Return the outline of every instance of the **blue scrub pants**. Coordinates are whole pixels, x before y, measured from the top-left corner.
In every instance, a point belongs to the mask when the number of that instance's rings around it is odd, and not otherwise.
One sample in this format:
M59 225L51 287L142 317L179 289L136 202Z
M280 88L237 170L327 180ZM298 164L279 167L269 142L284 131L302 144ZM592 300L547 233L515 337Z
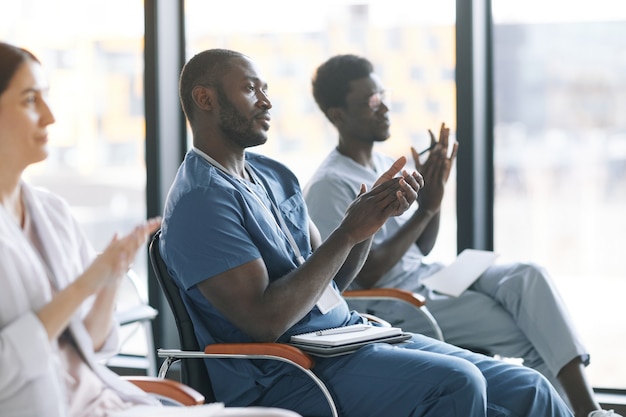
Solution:
M482 417L486 416L535 417L572 417L571 413L556 391L543 375L529 368L497 360L419 335L414 335L408 343L400 345L374 344L362 348L351 354L333 358L316 358L315 372L329 387L342 417ZM279 407L293 410L305 416L330 416L330 411L318 388L300 371L296 370L281 378L267 390L258 405Z
M557 376L562 367L579 356L584 364L589 364L589 354L577 332L566 306L546 270L538 265L530 263L509 263L490 267L471 287L457 298L427 291L415 281L415 288L404 288L423 294L427 299L426 305L441 327L446 342L459 346L475 348L505 357L523 359L523 364L540 372L549 380L567 402L567 398ZM409 332L432 335L429 324L409 306L391 302L370 303L350 300L350 307L359 311L367 311L388 321L393 325ZM429 274L440 265L432 264L422 268Z

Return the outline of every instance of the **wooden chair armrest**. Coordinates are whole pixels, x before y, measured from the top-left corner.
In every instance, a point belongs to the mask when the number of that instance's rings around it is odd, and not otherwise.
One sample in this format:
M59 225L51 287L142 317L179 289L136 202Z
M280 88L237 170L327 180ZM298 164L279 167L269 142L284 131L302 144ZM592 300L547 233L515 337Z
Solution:
M126 380L134 384L144 391L150 393L170 399L186 406L200 405L205 403L205 397L193 388L179 382L173 380L147 376L122 376L121 378Z
M321 379L311 370L315 364L311 356L294 346L282 343L253 343L218 343L205 346L204 351L183 351L179 349L158 349L157 353L159 357L166 358L163 363L159 372L159 376L166 376L170 364L178 360L189 358L201 359L210 358L232 358L276 360L288 363L298 368L304 373L310 377L313 382L317 385L327 400L333 416L338 416L335 404L332 395Z
M405 290L393 288L373 288L375 289L359 290L347 290L342 293L345 298L368 298L373 299L378 298L395 299L399 299L413 305L418 308L424 306L426 303L426 299L420 294Z
M314 360L307 354L296 347L281 343L218 343L205 346L204 352L208 354L226 354L270 356L282 357L296 363L306 369L312 369L314 365Z

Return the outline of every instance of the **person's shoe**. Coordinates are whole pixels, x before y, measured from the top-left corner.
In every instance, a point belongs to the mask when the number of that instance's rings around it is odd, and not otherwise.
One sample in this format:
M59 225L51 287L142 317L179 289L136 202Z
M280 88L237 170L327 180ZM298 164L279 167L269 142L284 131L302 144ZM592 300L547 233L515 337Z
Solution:
M611 410L596 410L588 414L588 417L624 417Z

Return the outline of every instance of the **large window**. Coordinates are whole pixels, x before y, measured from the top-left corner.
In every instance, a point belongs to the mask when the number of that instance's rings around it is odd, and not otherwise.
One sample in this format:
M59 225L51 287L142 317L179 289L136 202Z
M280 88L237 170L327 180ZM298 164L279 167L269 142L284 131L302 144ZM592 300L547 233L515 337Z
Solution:
M620 0L572 1L494 0L495 117L495 247L503 260L531 260L546 266L554 277L593 356L589 371L594 387L626 388L626 361L622 353L626 338L626 315L620 301L626 288L626 264L620 259L626 244L626 135L626 20ZM357 53L370 58L392 95L392 137L377 148L392 155L408 154L409 146L425 147L428 142L427 128L435 130L444 121L456 132L455 73L455 1L395 0L321 0L314 2L269 0L261 4L240 0L216 4L202 0L186 0L187 58L206 48L222 47L240 50L257 61L269 82L274 108L269 142L258 150L289 164L304 185L317 165L336 144L335 132L315 105L310 93L310 78L316 66L335 53ZM52 82L51 99L57 123L51 127L50 158L26 172L28 179L66 197L97 250L103 247L115 231L124 231L145 216L145 187L143 91L143 1L137 0L0 0L0 39L32 49L42 60ZM443 207L443 222L439 241L429 259L450 261L456 254L455 176L453 172ZM147 265L143 252L134 267L141 277L146 277Z
M272 126L268 143L251 151L266 153L291 167L304 185L317 166L337 143L336 132L317 107L311 93L310 80L317 66L334 54L351 53L365 56L372 61L386 88L391 91L392 138L375 148L394 156L407 155L410 159L410 145L423 150L429 143L428 128L437 133L443 121L455 132L456 113L454 68L455 4L450 0L431 2L420 0L366 0L357 2L329 0L310 2L270 0L263 3L263 7L254 7L250 1L238 0L223 3L218 7L203 0L187 0L185 4L185 20L188 58L205 49L219 47L237 50L251 56L258 64L269 84L269 94L273 103ZM453 259L456 253L455 177L452 173L443 207L444 216L438 243L429 257L441 261ZM253 13L242 12L249 7L255 8Z
M124 233L146 216L144 145L145 136L143 78L143 2L139 0L103 0L97 1L65 0L42 0L20 1L0 0L0 39L30 50L40 59L47 74L51 89L49 98L56 121L50 128L49 156L46 161L30 167L25 174L29 182L45 187L62 196L67 200L96 250L101 250L111 239L115 232ZM146 296L147 259L145 253L141 252L133 267L141 278L140 294ZM122 294L121 304L137 302L135 293Z
M597 387L626 388L626 311L623 306L623 295L626 291L626 264L623 259L626 243L626 107L626 14L620 0L587 2L494 0L495 126L495 248L503 257L535 261L547 267L570 309L575 322L591 353L591 364L588 369L592 384Z

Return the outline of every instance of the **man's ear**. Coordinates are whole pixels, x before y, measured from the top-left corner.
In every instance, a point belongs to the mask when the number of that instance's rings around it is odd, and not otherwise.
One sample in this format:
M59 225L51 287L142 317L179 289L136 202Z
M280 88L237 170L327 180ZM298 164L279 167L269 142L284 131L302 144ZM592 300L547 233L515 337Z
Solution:
M326 114L327 118L330 120L333 125L339 125L343 122L344 118L344 115L342 109L338 107L331 107L327 109Z
M211 110L215 107L215 102L214 89L200 85L196 85L192 90L192 97L195 103L200 109L207 110Z

